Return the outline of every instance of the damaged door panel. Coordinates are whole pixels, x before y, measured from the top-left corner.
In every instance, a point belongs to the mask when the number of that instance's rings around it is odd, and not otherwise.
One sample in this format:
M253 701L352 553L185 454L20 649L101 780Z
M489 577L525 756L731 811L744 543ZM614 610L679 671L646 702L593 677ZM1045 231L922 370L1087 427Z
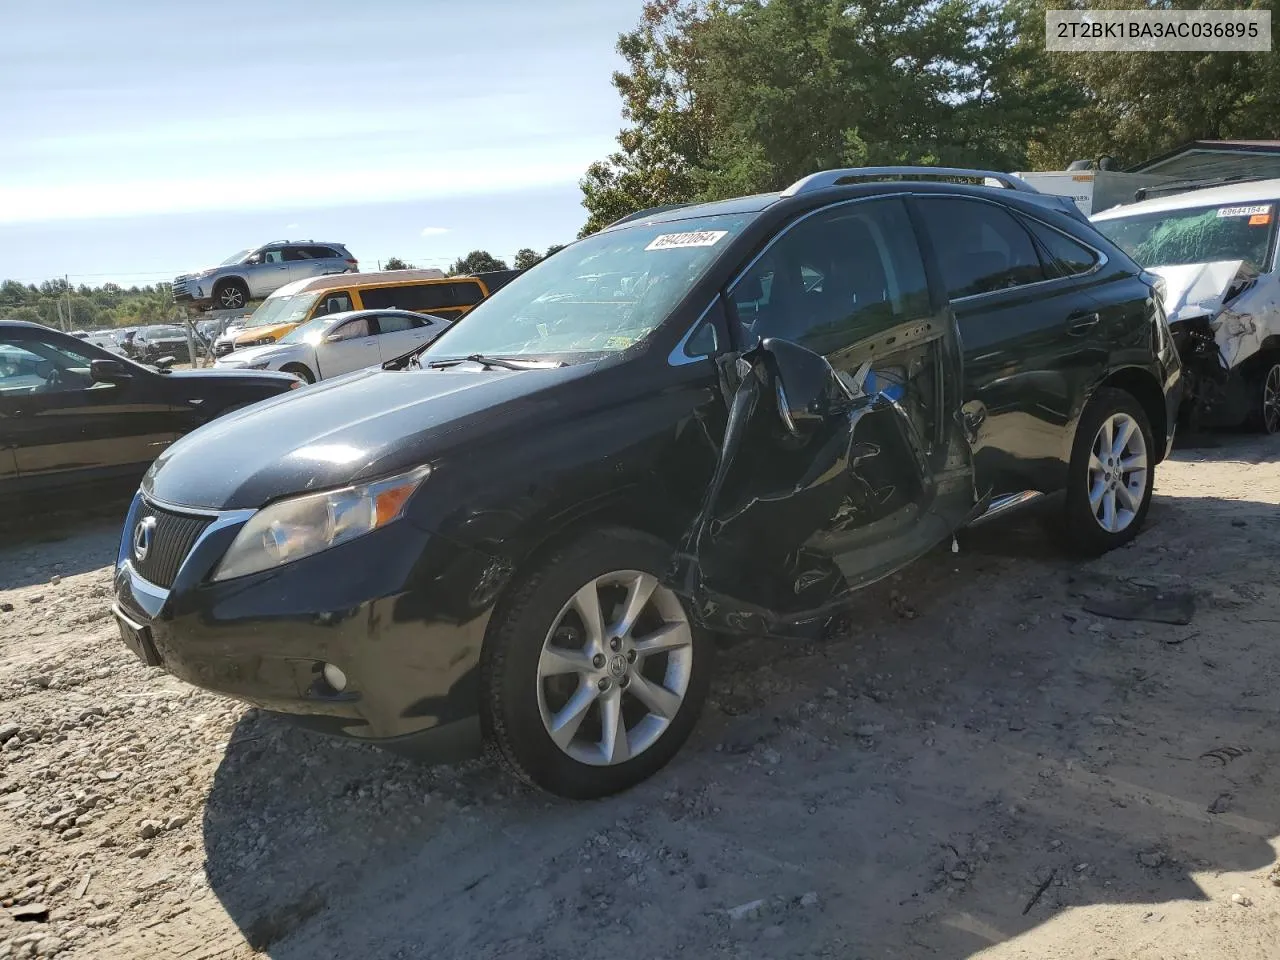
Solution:
M977 512L971 456L960 418L961 361L952 313L931 307L920 256L900 201L875 201L822 212L786 234L751 267L729 293L744 332L756 345L722 363L722 384L729 413L718 462L700 510L685 539L677 581L705 625L725 631L778 634L806 633L845 604L851 592L895 571L946 538Z

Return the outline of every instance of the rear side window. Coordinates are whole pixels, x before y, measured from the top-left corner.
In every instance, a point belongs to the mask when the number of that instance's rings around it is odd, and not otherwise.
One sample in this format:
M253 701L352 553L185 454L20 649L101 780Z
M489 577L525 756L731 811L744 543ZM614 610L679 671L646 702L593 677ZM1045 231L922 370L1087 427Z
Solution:
M289 262L313 259L313 255L308 252L308 248L290 246L284 249L284 259Z
M314 259L342 259L342 256L336 251L329 247L317 246L309 246L302 249L306 252L307 256Z
M951 300L998 291L1045 280L1045 274L1030 235L1011 213L993 203L957 198L922 197L917 200Z
M386 309L393 308L417 311L425 311L471 305L483 299L479 285L473 282L436 282L399 285L366 289L360 293L365 309Z
M379 333L385 334L389 333L404 332L424 325L424 321L417 321L413 318L400 315L383 315L376 318Z
M1051 277L1068 277L1088 273L1097 264L1097 256L1093 250L1053 228L1033 220L1023 220L1024 223L1039 243L1045 256L1045 270Z

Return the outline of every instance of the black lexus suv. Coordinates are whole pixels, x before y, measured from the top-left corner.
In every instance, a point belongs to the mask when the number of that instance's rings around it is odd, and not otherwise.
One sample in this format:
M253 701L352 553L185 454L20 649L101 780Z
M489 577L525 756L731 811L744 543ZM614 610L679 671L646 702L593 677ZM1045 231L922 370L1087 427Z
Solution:
M127 517L117 560L115 609L124 641L143 659L180 677L329 731L438 760L468 755L487 737L519 776L563 796L591 798L629 787L663 767L690 733L709 689L714 634L820 635L857 589L904 566L967 525L1039 498L1073 549L1096 554L1131 540L1147 514L1154 472L1171 444L1181 373L1151 278L1062 201L1005 174L919 168L866 168L820 172L779 193L640 212L568 247L517 278L417 354L309 388L216 421L166 449L149 471Z

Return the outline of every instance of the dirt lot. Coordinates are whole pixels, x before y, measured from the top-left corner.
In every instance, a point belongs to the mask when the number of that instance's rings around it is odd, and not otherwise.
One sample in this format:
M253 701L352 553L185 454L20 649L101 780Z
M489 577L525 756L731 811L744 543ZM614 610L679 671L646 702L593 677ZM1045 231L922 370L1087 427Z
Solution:
M55 524L30 520L0 543L0 943L0 956L230 960L262 953L283 960L329 957L551 958L642 957L1019 958L1273 958L1280 939L1280 888L1270 879L1280 827L1280 659L1275 652L1280 610L1280 443L1229 436L1179 453L1160 472L1148 530L1133 546L1086 565L1063 560L1031 521L977 530L861 599L852 639L820 645L759 640L723 652L713 703L684 753L658 778L609 802L569 805L516 786L487 763L427 770L379 752L316 737L140 666L115 637L107 605L120 508ZM1184 626L1103 618L1083 608L1117 591L1159 591L1161 602L1194 598L1193 622Z

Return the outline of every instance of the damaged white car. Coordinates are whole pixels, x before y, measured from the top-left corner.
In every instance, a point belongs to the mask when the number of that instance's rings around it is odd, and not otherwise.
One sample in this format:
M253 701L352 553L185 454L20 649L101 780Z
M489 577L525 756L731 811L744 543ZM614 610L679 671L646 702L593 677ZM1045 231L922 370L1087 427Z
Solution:
M1274 178L1186 192L1111 209L1093 218L1094 227L1162 281L1165 311L1183 363L1186 389L1184 413L1189 425L1228 426L1247 424L1271 434L1280 432L1280 271L1277 264L1276 226L1280 203L1280 181Z

